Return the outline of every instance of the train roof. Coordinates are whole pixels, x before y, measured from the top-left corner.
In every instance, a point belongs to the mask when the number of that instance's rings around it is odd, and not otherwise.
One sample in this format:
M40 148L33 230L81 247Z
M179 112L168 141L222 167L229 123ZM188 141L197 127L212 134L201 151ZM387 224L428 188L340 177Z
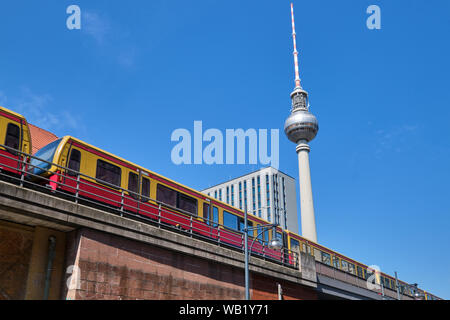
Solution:
M16 117L26 122L27 124L27 121L25 117L20 114L13 111L4 107L0 106L0 110Z

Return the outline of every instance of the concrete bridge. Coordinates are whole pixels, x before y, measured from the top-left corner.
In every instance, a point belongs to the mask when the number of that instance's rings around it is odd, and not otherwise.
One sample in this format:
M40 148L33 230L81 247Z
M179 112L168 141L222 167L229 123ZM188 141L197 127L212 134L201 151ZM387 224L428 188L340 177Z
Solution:
M240 251L203 240L139 220L55 196L48 192L22 187L12 183L0 181L0 299L244 299L244 254ZM366 288L365 281L315 261L314 257L301 252L297 269L288 267L256 257L250 257L250 297L255 299L382 299L381 295ZM395 298L394 292L388 292L384 298Z

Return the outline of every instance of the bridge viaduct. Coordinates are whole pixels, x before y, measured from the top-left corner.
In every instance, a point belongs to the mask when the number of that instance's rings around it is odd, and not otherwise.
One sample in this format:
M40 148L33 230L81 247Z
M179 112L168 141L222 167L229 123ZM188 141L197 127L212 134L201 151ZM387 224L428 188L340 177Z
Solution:
M244 256L242 252L142 221L85 205L44 192L22 187L12 183L0 181L0 299L203 299L244 299ZM294 269L255 257L250 258L250 294L253 299L382 299L378 293L367 290L363 281L315 261L312 256L300 252L299 268Z

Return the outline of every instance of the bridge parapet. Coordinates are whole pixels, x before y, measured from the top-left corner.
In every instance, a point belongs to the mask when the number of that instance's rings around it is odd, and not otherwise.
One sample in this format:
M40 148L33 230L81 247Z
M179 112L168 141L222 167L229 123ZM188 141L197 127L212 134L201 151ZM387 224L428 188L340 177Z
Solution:
M176 299L180 298L233 299L242 299L244 295L243 280L244 257L242 252L159 227L146 222L111 213L38 191L1 181L0 186L0 219L32 227L42 227L65 233L66 239L65 263L62 272L68 272L62 282L62 298L81 299L85 298L106 299L124 298L129 299ZM276 299L278 295L278 284L282 285L285 298L302 299L315 299L316 282L310 261L299 270L252 256L250 260L251 282L253 298L269 298ZM68 284L73 280L74 270L80 270L73 291ZM54 278L59 273L51 273Z

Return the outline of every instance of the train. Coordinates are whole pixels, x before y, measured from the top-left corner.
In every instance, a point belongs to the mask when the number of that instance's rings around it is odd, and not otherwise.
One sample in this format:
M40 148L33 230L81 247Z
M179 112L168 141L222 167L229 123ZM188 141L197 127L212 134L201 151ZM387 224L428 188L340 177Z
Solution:
M148 221L172 227L185 232L192 232L206 241L219 241L232 247L243 248L244 212L226 203L181 184L74 137L66 136L50 143L31 155L31 137L26 119L21 115L0 107L0 141L5 143L0 148L0 165L3 171L39 185L44 185L57 195L75 195L77 199L83 199L94 205L101 205L128 215L142 218ZM248 215L248 225L251 229L248 234L252 244L252 252L289 265L295 265L295 253L302 252L310 254L320 263L352 275L365 281L370 275L368 266L311 241L295 233L277 226L272 233L264 228L269 222L253 215ZM402 293L414 298L414 292L408 290L408 284L382 272L376 272L375 283L382 284L385 290L397 290L396 280ZM283 242L284 250L271 249L267 244L276 236ZM427 301L441 299L421 289L417 289Z

